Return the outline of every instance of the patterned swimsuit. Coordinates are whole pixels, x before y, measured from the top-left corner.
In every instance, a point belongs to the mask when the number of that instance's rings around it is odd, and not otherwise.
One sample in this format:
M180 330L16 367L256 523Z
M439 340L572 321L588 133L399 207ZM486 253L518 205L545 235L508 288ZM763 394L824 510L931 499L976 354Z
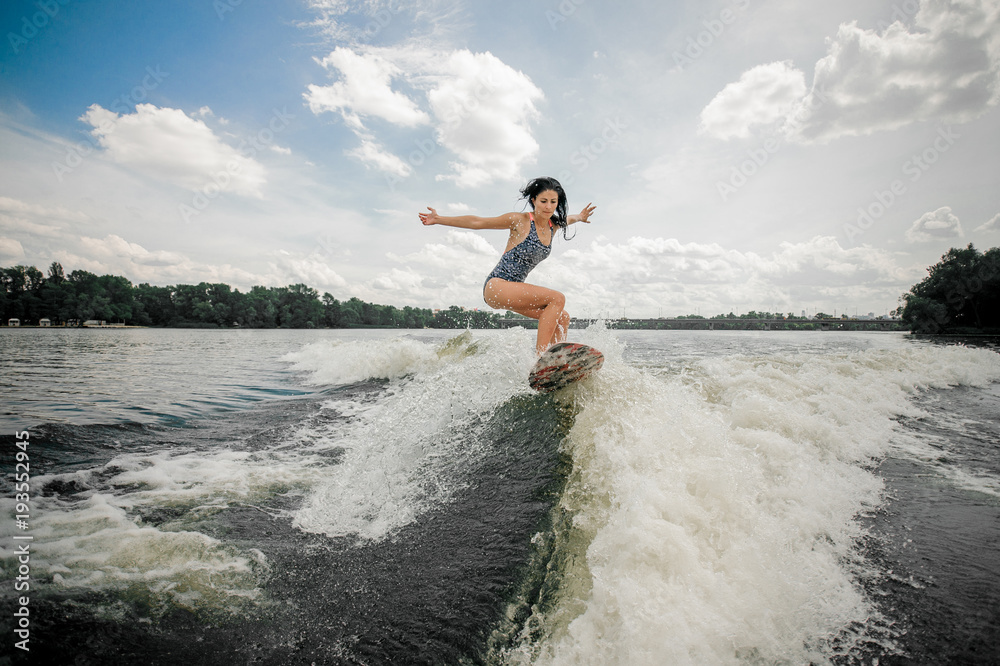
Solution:
M531 226L528 234L523 241L503 254L498 264L488 276L484 285L484 290L490 279L496 277L513 282L524 282L529 272L551 253L551 245L544 245L538 237L534 221L533 215L529 213Z

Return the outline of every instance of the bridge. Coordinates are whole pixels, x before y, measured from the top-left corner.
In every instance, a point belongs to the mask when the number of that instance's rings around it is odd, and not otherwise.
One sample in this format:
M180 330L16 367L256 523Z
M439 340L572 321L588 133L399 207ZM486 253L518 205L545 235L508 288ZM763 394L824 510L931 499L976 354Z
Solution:
M905 331L909 329L902 321L885 319L867 320L834 318L814 319L764 319L718 318L709 319L695 318L672 318L638 319L605 319L607 327L613 329L664 330L811 330L834 331ZM500 327L505 328L521 326L527 328L537 328L537 320L518 318L499 318ZM570 328L585 328L597 320L593 318L572 318Z

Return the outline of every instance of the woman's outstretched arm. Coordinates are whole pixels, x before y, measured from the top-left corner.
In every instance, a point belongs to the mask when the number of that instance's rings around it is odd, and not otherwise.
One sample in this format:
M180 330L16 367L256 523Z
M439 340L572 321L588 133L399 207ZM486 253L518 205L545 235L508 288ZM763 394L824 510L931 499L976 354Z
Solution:
M418 215L424 225L433 225L437 224L474 230L485 229L509 229L517 219L518 214L510 213L497 217L487 218L469 215L459 216L440 216L434 208L428 207L429 213L419 213Z
M567 224L572 224L576 222L582 222L589 223L589 218L595 209L596 207L589 202L580 213L567 216Z

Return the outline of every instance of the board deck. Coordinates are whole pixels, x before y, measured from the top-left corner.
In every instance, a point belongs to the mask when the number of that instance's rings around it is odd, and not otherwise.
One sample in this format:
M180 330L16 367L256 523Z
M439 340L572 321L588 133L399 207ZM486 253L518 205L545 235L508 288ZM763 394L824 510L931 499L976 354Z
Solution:
M540 392L551 392L588 377L603 365L604 357L601 352L591 347L577 343L562 342L552 346L540 356L529 376L529 387Z

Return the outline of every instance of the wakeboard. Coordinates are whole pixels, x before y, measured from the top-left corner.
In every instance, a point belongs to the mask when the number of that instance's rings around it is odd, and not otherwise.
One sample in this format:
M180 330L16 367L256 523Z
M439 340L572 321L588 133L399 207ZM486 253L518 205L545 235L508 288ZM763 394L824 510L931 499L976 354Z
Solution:
M577 343L562 342L552 346L541 355L529 376L529 386L534 390L545 393L557 390L589 376L602 367L605 358L601 352L591 347Z

